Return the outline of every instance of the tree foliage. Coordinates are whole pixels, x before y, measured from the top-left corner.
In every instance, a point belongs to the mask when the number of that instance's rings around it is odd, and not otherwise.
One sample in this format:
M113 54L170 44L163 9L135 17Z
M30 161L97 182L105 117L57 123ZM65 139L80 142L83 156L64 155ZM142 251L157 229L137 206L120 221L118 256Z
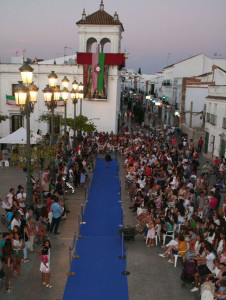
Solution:
M36 169L40 169L41 167L45 167L49 165L50 161L54 160L56 155L57 149L57 147L55 143L52 147L50 147L48 142L44 142L41 144L35 145L31 147L31 171L35 170ZM10 155L13 165L25 169L27 166L27 150L26 146L19 147L19 145L15 145L14 150Z
M6 115L0 115L0 124L2 121L6 121L9 117Z
M96 130L96 126L85 116L81 115L80 116L76 116L76 130L81 130L85 132L90 133ZM55 126L64 126L64 119L61 115L57 114L55 114L54 117L54 122ZM38 121L41 122L51 123L51 113L45 113L41 114ZM69 129L74 129L74 119L72 118L67 118L66 121L67 127L71 128Z

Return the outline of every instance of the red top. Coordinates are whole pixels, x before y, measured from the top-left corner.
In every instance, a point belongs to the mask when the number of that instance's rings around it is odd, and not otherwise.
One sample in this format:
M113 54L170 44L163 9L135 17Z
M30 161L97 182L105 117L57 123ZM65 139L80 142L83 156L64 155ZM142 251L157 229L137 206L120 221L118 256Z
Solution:
M209 202L209 204L212 210L215 210L217 203L217 199L216 198L212 198Z

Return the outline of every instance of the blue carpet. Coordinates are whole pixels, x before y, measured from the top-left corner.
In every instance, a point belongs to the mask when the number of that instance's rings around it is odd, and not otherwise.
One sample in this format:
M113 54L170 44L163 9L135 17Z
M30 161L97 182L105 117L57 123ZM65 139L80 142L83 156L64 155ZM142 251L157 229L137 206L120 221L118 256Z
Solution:
M88 202L85 209L84 220L87 224L81 225L80 232L84 237L79 239L77 245L77 253L81 258L72 260L72 270L76 275L68 278L65 289L63 300L75 299L79 300L128 300L128 292L127 277L120 273L126 269L126 261L118 258L121 253L121 240L118 232L121 222L122 214L121 203L117 202L120 200L120 186L119 179L117 175L117 161L113 159L108 169L106 167L105 159L97 159L95 170L88 198Z

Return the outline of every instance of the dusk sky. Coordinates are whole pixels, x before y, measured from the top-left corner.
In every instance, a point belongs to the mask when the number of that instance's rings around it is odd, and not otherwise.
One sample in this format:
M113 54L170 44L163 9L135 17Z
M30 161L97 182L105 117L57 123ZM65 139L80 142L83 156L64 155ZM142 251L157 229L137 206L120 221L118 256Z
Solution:
M226 58L226 0L108 0L104 0L105 11L112 15L117 11L125 29L122 41L122 51L126 50L128 54L127 67L137 70L140 66L143 73L152 74L157 71L161 71L164 66L203 52L210 57L215 55L219 58ZM65 45L73 49L67 49L66 55L74 54L78 49L78 39L76 22L80 19L84 7L88 15L99 9L100 0L85 0L81 1L71 0L0 0L0 54L1 62L10 62L11 56L16 56L16 50L21 56L23 49L26 49L25 56L32 58L36 57L46 59L63 56Z

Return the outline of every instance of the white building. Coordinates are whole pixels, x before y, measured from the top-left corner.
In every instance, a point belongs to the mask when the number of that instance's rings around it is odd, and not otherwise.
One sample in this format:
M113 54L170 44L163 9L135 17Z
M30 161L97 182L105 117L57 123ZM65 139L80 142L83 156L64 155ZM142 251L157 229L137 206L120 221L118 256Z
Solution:
M205 128L205 140L204 151L208 157L212 158L216 156L221 157L223 156L226 157L226 152L225 154L226 148L226 71L220 68L216 68L214 74L214 80L219 84L209 85L208 90L208 96L206 97L207 103L207 110Z
M116 12L113 17L107 13L104 9L103 1L101 0L100 9L94 13L87 16L84 10L81 21L77 22L79 38L79 52L90 52L95 49L99 52L105 52L105 46L110 43L110 53L121 53L121 40L124 29ZM76 79L78 83L83 81L83 66L77 64L76 55L72 55L46 61L38 62L31 65L34 70L34 83L39 87L38 100L31 115L31 128L35 133L39 128L44 135L49 129L47 124L38 122L39 116L43 113L47 112L47 108L45 104L42 91L48 83L48 75L53 71L58 75L58 85L65 75L71 83ZM82 100L82 114L90 119L97 127L98 131L105 131L117 133L118 129L118 118L120 107L121 77L119 67L115 65L111 65L108 71L108 86L107 99L99 101L97 99L93 100ZM9 116L10 118L0 124L0 137L4 137L21 126L25 126L24 117L22 116L18 107L12 104L11 98L14 94L13 90L20 79L20 75L19 70L20 64L12 63L10 64L0 64L0 114ZM70 98L67 103L67 117L74 118L74 108ZM59 106L55 109L55 113L64 115L64 106ZM81 106L79 102L77 105L77 115L79 114ZM71 90L71 84L68 89Z

